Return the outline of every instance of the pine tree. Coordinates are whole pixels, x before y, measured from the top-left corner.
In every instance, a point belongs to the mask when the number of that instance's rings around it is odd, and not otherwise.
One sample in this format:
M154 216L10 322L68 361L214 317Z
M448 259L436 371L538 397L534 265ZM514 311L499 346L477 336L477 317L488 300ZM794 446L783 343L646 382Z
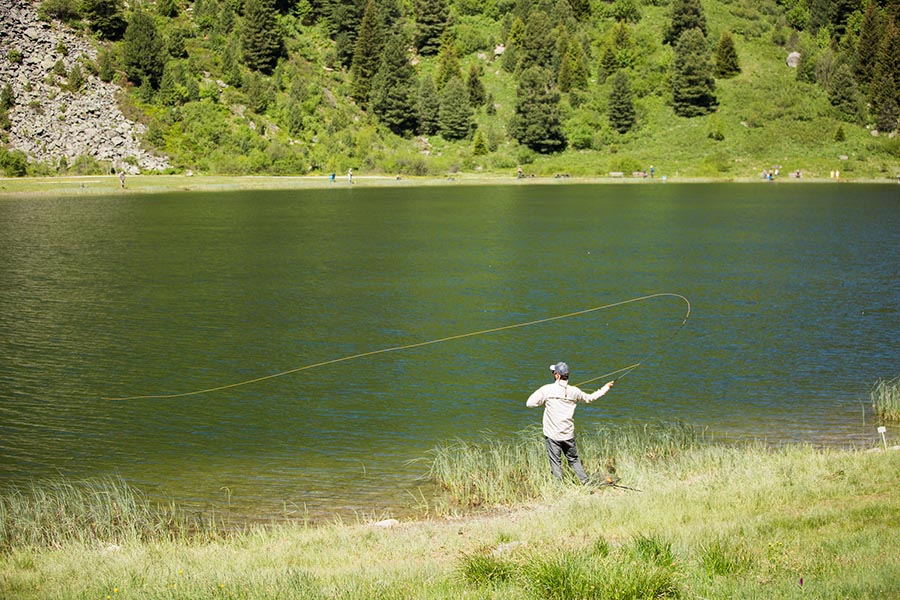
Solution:
M867 87L872 79L879 46L883 31L882 21L877 7L874 1L870 0L861 23L859 37L854 58L854 73L860 85Z
M12 108L15 104L15 96L10 83L7 82L0 91L0 111L6 111Z
M489 152L486 141L481 129L477 129L475 133L473 138L472 153L476 156L487 155Z
M512 136L520 143L540 153L550 153L565 150L566 140L562 125L559 92L553 87L553 78L549 72L538 67L531 67L523 72L518 85L515 113L511 120L509 128Z
M127 27L127 23L122 11L121 0L82 0L81 7L81 13L92 31L98 33L101 38L108 40L117 40L121 39Z
M465 85L459 77L453 77L446 84L440 95L440 107L438 117L439 132L446 138L452 140L462 139L468 136L473 124L472 120L473 112L468 99L468 94Z
M692 29L699 29L703 36L707 36L707 26L705 17L700 0L674 0L672 6L672 13L670 26L666 31L664 37L664 43L669 44L673 44L677 42L683 32Z
M563 92L568 92L574 89L587 89L589 75L583 49L578 41L572 37L561 60L558 78L559 89Z
M425 75L422 79L420 84L417 102L417 112L419 124L419 131L425 135L431 135L437 133L439 129L438 119L440 107L440 98L431 76Z
M274 0L245 0L244 13L244 24L242 32L243 55L245 64L251 69L267 74L272 72L283 50L283 39L276 17Z
M515 17L511 24L507 36L504 53L502 59L502 67L504 71L512 73L517 70L519 60L521 43L525 36L526 25L520 17Z
M549 18L545 12L538 10L533 10L529 16L526 25L525 33L519 44L519 53L517 70L522 70L535 66L543 68L551 68L554 62L556 53L556 48L554 35Z
M356 35L361 23L365 6L365 0L326 0L323 10L326 24L335 42L335 53L339 65L347 68L351 65L355 47Z
M373 80L378 71L381 60L381 41L382 37L379 33L380 26L379 11L375 0L368 0L362 21L356 37L355 49L350 72L351 78L351 95L358 104L365 106L368 102Z
M451 37L447 37L442 45L437 58L437 66L434 81L437 91L442 91L447 82L453 78L462 78L462 69L456 46Z
M610 46L606 46L602 55L598 71L598 79L601 84L606 82L607 78L613 74L620 66L615 52Z
M591 15L591 8L589 0L568 0L569 3L576 18L580 21L585 21L589 19Z
M152 16L141 10L133 13L123 38L123 57L124 67L129 79L137 85L148 84L151 88L156 88L162 75L164 64L164 50L162 38L159 34Z
M172 18L176 17L178 14L178 6L175 0L158 0L156 6L157 14L163 17Z
M856 81L849 65L845 63L839 66L829 83L828 95L830 103L835 107L842 118L850 122L858 122L861 112L861 101Z
M98 76L100 80L107 83L111 82L115 74L116 67L113 53L110 48L106 46L102 46L98 52Z
M690 29L683 33L676 44L673 65L672 83L673 87L673 104L675 113L679 116L690 117L708 114L714 110L717 105L717 99L715 95L715 81L705 37L699 29Z
M608 115L610 126L620 133L626 133L635 125L636 116L633 101L630 81L627 75L623 70L618 70L613 77L609 94Z
M809 18L807 25L808 30L812 33L815 34L823 27L829 24L829 13L830 5L832 0L808 0Z
M446 0L415 0L415 10L417 30L416 35L416 45L420 54L425 55L435 55L441 47L441 39L447 26L449 15Z
M715 76L721 78L730 78L740 73L739 60L732 36L728 31L722 33L715 55Z
M222 56L222 74L224 82L229 85L237 87L241 86L243 82L243 75L240 69L238 58L238 51L236 42L233 37L225 47Z
M475 63L471 63L466 81L466 86L468 91L470 103L473 109L484 105L486 98L486 91L481 78L481 67Z
M849 17L855 12L860 9L861 0L830 0L828 7L828 18L833 27L834 35L836 39L842 38L847 30L847 25Z
M887 28L880 45L870 88L871 108L878 130L887 132L894 131L897 127L897 121L900 114L900 61L895 60L900 54L900 27L892 23Z
M414 69L409 60L406 41L399 31L394 31L388 38L383 52L379 69L374 79L371 94L372 109L376 116L393 132L402 136L412 133L418 125L416 106L416 77Z

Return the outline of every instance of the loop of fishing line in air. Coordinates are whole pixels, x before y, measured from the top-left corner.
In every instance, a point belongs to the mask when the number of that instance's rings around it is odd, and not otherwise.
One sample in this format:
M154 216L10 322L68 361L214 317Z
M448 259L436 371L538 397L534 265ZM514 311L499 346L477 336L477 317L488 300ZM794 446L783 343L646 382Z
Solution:
M560 320L633 303L661 297L673 297L684 301L687 307L683 320L671 337L669 341L682 329L690 316L691 308L689 300L680 294L664 292L647 295L542 319L487 329L420 342L374 350L315 363L234 383L186 392L165 394L140 395L102 399L116 401L150 399L170 399L216 392L265 381L308 370L376 355L412 349L476 336L483 335ZM616 379L624 377L661 350L661 345L638 362L623 368L579 383L581 385L612 375L620 374Z

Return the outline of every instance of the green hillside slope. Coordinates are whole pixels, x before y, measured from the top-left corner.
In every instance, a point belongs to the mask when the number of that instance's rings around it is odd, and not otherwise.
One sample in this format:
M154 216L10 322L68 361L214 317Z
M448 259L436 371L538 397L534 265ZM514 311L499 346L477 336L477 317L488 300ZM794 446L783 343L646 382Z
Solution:
M656 176L747 178L775 169L783 176L895 179L900 171L900 141L894 137L900 105L900 71L893 51L900 48L897 1L829 0L594 0L317 0L160 0L126 6L117 0L42 0L39 11L48 19L60 18L96 41L100 51L85 71L122 85L121 107L127 116L146 125L144 148L168 156L175 170L211 174L342 174L351 168L375 174L440 175L461 171L537 175L605 176L653 170ZM1 102L0 127L14 115L13 101ZM737 59L722 54L723 34L732 40ZM54 173L58 165L33 165L33 173ZM788 65L790 53L799 52L799 65Z

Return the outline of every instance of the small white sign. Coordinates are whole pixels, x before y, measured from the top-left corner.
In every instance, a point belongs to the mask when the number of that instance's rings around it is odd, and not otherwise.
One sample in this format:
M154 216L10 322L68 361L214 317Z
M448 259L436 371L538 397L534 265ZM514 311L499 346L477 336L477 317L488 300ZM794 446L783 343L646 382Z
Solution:
M879 426L877 431L882 434L886 433L886 426Z

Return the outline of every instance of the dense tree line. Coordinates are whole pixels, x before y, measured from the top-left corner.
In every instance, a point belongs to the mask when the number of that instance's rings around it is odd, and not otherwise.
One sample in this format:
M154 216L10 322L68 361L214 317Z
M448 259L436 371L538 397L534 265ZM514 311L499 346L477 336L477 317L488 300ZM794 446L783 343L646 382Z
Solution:
M702 0L615 0L592 4L586 0L284 0L163 0L129 9L123 0L42 0L41 14L80 25L102 43L95 70L107 82L117 77L137 87L141 101L163 108L147 137L162 148L167 133L185 135L211 121L230 128L230 141L260 161L289 161L283 148L274 150L265 130L261 141L239 127L222 111L192 105L240 104L298 138L309 132L307 147L326 133L348 147L354 143L338 135L362 115L369 125L404 138L439 135L448 140L466 140L479 155L493 150L499 134L478 127L495 109L494 95L484 84L484 70L494 53L479 36L488 32L499 49L491 69L501 70L514 82L512 116L502 124L508 138L536 153L551 153L591 141L567 139L567 118L582 105L602 106L610 131L622 136L642 126L640 106L645 96L662 96L678 118L693 118L715 112L719 107L718 87L724 79L742 77L742 34L726 30L711 31ZM900 0L771 0L772 22L790 32L780 43L797 47L802 54L797 80L824 88L837 117L850 123L870 123L882 131L894 131L900 111ZM665 5L667 20L659 40L635 33L648 5ZM309 30L323 31L328 44L324 64L318 60ZM650 56L666 56L666 72L647 81L645 74L660 71ZM483 48L486 59L473 60L472 46Z

